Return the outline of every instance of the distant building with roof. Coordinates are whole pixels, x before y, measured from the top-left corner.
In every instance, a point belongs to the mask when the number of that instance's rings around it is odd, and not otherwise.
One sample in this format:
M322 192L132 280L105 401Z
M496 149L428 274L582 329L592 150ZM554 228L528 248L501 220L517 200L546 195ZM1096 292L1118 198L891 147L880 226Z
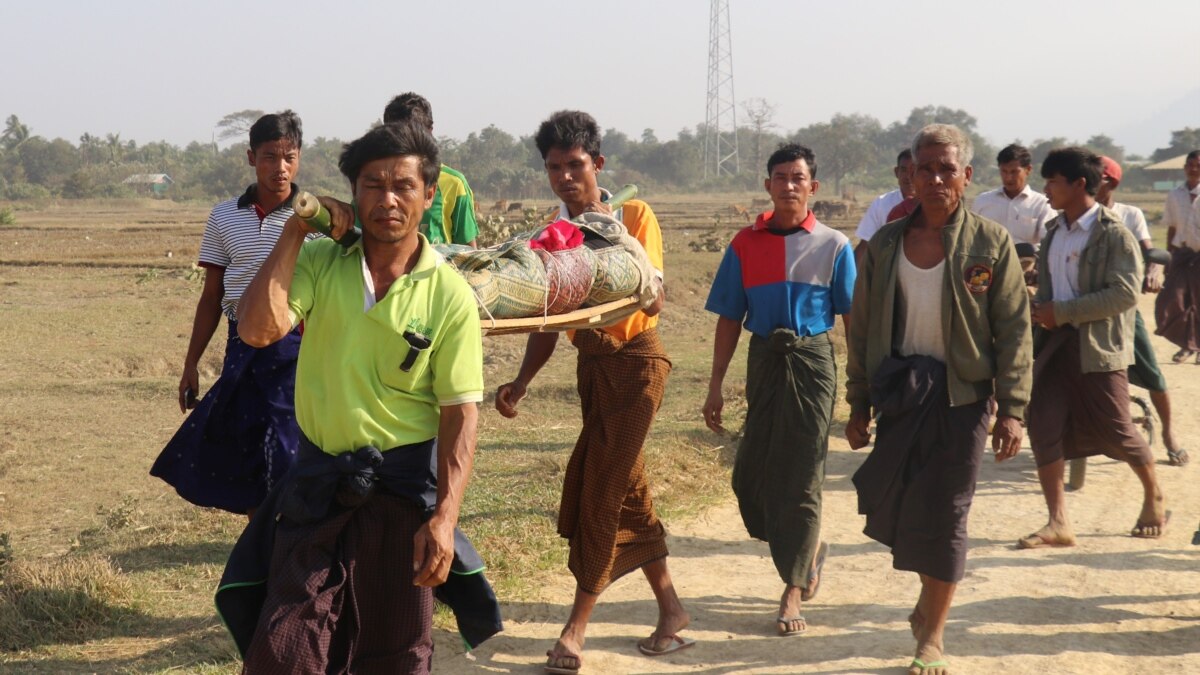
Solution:
M153 174L133 174L122 181L122 184L130 185L139 190L144 190L149 192L156 196L162 196L174 182L170 176L164 173L155 173Z

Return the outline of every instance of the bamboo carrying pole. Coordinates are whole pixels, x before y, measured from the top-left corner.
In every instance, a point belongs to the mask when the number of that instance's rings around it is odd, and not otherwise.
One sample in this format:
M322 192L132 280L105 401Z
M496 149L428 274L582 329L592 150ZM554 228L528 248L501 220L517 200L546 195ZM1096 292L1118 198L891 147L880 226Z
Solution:
M625 203L636 196L638 192L637 186L632 184L626 184L621 188L614 192L606 202L609 206L615 210L619 208Z
M332 238L331 217L327 209L319 202L315 196L306 191L301 191L293 200L294 213L309 225L323 234ZM359 240L361 235L355 228L351 228L336 242L345 247L349 247Z
M300 191L293 201L294 213L310 226L327 236L332 238L331 217L328 211L315 196L306 191ZM638 189L636 185L627 184L612 194L606 202L615 210L637 195ZM361 235L356 229L352 228L336 241L344 247L349 247L359 240Z

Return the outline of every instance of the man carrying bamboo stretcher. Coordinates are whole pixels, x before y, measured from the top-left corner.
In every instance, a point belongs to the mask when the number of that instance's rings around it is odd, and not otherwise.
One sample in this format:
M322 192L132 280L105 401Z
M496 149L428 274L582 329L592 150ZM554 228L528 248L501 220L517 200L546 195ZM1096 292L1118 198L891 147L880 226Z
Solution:
M847 328L856 272L855 259L847 237L817 221L807 203L819 186L815 154L807 146L783 145L768 159L765 186L775 210L760 215L754 225L739 231L726 250L705 307L718 316L714 340L712 373L702 414L709 429L722 434L723 380L741 334L743 321L751 336L746 381L747 416L733 471L733 487L749 536L769 542L772 560L785 587L780 600L776 626L780 635L798 635L808 630L800 605L816 595L827 546L819 544L822 495L829 431L836 393L837 370L830 333L839 314Z
M455 527L473 462L479 401L482 397L482 352L478 314L471 289L417 231L421 215L433 198L439 166L436 143L424 128L410 124L379 126L347 146L338 162L355 196L355 212L333 200L322 200L333 216L333 237L302 245L309 226L294 215L240 302L239 334L249 345L264 346L282 338L302 319L306 327L297 369L296 412L303 438L297 466L271 494L236 545L217 593L217 607L245 656L245 673L343 672L362 673L429 673L432 656L431 622L434 594L456 612L465 641L474 646L501 628L495 599L481 574L482 563ZM357 219L362 237L346 247L336 242Z
M677 635L690 621L673 587L666 561L665 530L655 513L645 472L642 447L662 398L671 365L656 332L657 316L663 304L660 278L656 297L648 306L619 323L604 328L573 331L569 338L578 350L578 387L583 413L583 427L566 469L557 531L570 542L569 567L578 582L571 614L559 640L547 654L546 672L573 673L580 669L587 625L600 593L615 579L641 568L654 592L660 610L657 624L650 636L638 642L639 651L652 656L674 652L693 643ZM535 137L553 191L562 200L558 217L575 218L586 212L610 213L596 179L605 162L600 152L600 128L590 115L576 111L559 111L542 123ZM517 379L498 388L495 407L506 417L514 417L532 379L554 353L558 333L531 333ZM662 240L656 216L644 202L632 199L614 214L643 246L655 268L662 273Z

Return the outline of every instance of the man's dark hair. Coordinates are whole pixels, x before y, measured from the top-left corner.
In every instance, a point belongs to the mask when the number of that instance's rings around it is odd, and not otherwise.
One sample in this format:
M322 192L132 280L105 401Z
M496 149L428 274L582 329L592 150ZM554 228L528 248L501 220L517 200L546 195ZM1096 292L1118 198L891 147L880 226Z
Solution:
M420 160L420 172L426 188L436 184L440 170L437 144L427 129L419 124L410 122L404 123L386 124L373 128L360 138L345 145L338 163L339 168L352 184L356 183L358 177L364 165L379 159L404 156L417 156Z
M302 124L300 118L292 110L288 109L280 113L275 113L264 115L254 122L249 131L250 150L255 150L264 143L287 138L298 150L302 145Z
M1006 164L1015 161L1017 161L1021 167L1032 167L1032 156L1029 150L1023 146L1016 144L1010 144L1002 149L997 156L997 164Z
M1192 160L1200 157L1200 149L1196 149L1198 150L1193 150L1189 152L1185 158L1185 163Z
M768 177L770 177L776 165L804 159L807 165L810 173L809 179L817 178L817 166L815 154L809 147L795 143L784 143L779 145L769 158L767 163Z
M1041 176L1046 179L1058 175L1073 183L1082 177L1086 180L1086 192L1092 196L1096 195L1103 173L1103 165L1100 156L1083 147L1066 147L1050 151L1043 163L1041 170Z
M433 117L431 105L427 99L420 95L413 92L406 92L395 97L386 106L383 115L383 120L385 124L398 122L413 121L424 126L431 131L433 127Z
M899 153L896 160L896 166L899 167L904 160L912 161L913 156L911 149L907 148Z
M595 119L590 114L580 111L562 110L554 113L546 120L541 123L535 136L535 143L544 161L550 149L569 150L579 146L595 160L600 156L601 138L601 130Z

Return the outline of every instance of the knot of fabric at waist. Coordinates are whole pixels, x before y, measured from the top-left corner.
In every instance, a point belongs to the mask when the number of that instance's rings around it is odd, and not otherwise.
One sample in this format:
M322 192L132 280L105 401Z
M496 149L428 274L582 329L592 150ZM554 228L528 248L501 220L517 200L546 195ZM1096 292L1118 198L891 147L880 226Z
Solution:
M335 462L339 475L336 497L339 504L350 509L359 506L369 498L374 488L377 478L377 470L382 466L384 459L382 453L375 447L368 446L337 456Z
M869 385L871 402L876 411L888 415L898 415L924 405L937 397L946 395L946 365L939 360L926 355L915 355L907 357L888 356L880 363Z
M760 348L764 347L772 353L783 355L799 353L815 349L826 349L831 342L827 332L809 336L800 336L792 330L787 328L775 328L765 337L754 334L751 338L751 345Z
M580 354L590 356L604 356L618 354L633 356L650 356L667 357L655 328L648 328L627 341L623 341L601 329L580 329L575 332L572 342Z
M348 509L356 508L368 500L381 483L390 493L410 499L426 512L436 501L435 440L394 448L385 452L369 446L335 455L325 452L302 434L297 463L284 479L280 510L283 516L297 523L310 523L324 518L335 504Z

